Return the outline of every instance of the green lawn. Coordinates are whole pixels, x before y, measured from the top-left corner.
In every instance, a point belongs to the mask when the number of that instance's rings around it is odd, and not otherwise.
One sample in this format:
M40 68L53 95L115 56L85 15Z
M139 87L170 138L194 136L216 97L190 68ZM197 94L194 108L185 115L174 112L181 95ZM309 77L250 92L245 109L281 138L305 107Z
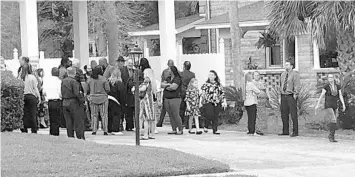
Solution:
M320 123L321 120L324 120L324 117L321 115L310 115L304 119L303 117L299 117L299 134L302 136L313 137L328 138L329 131L310 129L308 125L307 127L306 125L313 122ZM282 132L282 122L281 118L272 116L271 115L268 119L268 129L265 133L267 134L274 135L278 134ZM247 132L247 116L246 111L243 115L243 117L237 125L222 125L218 128L222 130ZM351 130L346 130L338 129L336 132L336 139L348 139L355 140L355 131Z
M90 177L130 177L151 176L155 177L160 176L171 176L193 174L201 174L225 172L229 171L229 166L220 162L199 157L170 149L151 147L146 147L107 145L63 137L57 137L45 135L14 133L6 133L1 133L1 176L30 177L59 177L66 176L75 177L79 176Z

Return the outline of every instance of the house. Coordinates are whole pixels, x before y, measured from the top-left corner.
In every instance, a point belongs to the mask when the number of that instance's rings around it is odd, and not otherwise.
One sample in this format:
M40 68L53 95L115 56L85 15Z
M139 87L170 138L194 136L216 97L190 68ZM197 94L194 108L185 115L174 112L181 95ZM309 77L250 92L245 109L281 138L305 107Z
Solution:
M219 75L222 76L224 85L233 85L233 73L232 66L230 25L229 14L229 1L207 0L199 0L199 14L178 19L168 21L163 17L162 24L155 24L129 33L130 36L136 37L137 41L144 46L144 56L148 58L154 58L161 57L160 62L154 61L160 64L160 69L156 68L159 74L166 65L167 57L175 60L179 68L182 69L181 64L188 58L192 61L200 59L201 63L191 70L198 74L202 70L206 70L206 63L201 58L206 58L210 55L224 53L219 56L214 56L214 64L223 63L223 67L219 66ZM280 75L284 70L283 66L286 60L290 58L294 59L295 63L295 68L300 74L302 83L314 89L322 77L328 73L336 73L336 56L326 54L334 54L330 46L327 50L320 50L309 34L296 35L293 40L279 39L276 44L271 47L257 49L256 44L261 36L261 32L267 32L267 28L270 22L267 18L268 10L265 5L265 1L250 1L245 0L239 2L239 24L242 30L241 49L241 58L244 62L244 72L256 70L260 72L267 85L269 90L280 85ZM159 9L159 18L168 15L167 5L160 2L159 7L164 9ZM250 69L250 66L257 66L257 69ZM328 43L334 45L334 41ZM171 26L176 27L171 30ZM166 29L170 27L170 31ZM169 57L168 53L172 53Z

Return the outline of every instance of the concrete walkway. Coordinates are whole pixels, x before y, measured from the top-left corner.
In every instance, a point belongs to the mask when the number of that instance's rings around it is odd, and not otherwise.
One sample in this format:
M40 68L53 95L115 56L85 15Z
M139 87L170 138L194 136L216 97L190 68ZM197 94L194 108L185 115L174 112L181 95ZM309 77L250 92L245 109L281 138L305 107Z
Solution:
M331 143L325 138L321 138L299 137L293 138L286 136L277 136L273 135L263 136L248 136L246 133L221 131L221 135L214 135L210 132L206 134L198 135L193 135L186 133L183 135L168 135L169 127L157 128L160 131L155 140L141 141L141 146L150 146L170 148L185 152L220 161L229 165L235 171L234 175L241 174L243 175L268 176L313 176L321 177L336 176L355 176L355 141L351 140L341 140L337 143ZM86 140L104 144L114 144L135 145L135 137L134 132L125 132L123 136L103 136L103 132L99 131L96 136L92 136L90 132L86 132Z

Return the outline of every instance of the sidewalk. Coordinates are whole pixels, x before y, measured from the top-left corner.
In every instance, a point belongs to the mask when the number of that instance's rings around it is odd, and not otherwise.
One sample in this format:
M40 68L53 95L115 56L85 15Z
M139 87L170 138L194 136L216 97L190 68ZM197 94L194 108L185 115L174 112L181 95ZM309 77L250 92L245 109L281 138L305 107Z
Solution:
M283 137L274 135L262 136L249 136L244 133L231 131L221 131L221 135L214 135L210 132L206 134L198 135L194 135L188 134L186 130L184 135L168 135L167 133L171 127L165 126L162 128L158 128L159 132L156 136L156 140L141 141L141 146L152 146L170 148L189 153L216 160L229 164L234 173L211 175L214 176L224 176L228 177L234 175L275 176L285 176L289 177L298 176L355 176L355 141L351 140L341 140L337 143L329 143L327 139L323 138L300 137L292 138L287 136ZM86 132L86 140L104 144L116 144L135 145L135 139L134 132L124 132L124 136L103 136L103 132L100 130L96 136L92 136L90 132ZM66 134L64 129L61 134ZM208 175L198 175L202 177Z

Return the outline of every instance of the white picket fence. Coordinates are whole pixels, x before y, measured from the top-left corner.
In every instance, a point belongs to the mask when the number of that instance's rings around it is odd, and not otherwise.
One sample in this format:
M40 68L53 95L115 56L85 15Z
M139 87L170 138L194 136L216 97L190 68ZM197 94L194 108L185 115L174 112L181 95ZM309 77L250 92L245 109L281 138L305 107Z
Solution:
M215 70L220 78L222 84L225 85L226 83L225 68L225 57L224 42L221 38L218 53L196 54L190 54L186 55L182 54L178 54L175 65L178 66L178 70L182 70L182 65L184 61L191 61L191 71L195 73L196 77L199 82L199 87L208 79L208 75L210 70ZM44 53L40 51L40 57L38 67L43 68L45 77L50 76L52 68L60 65L61 58L44 58ZM167 67L166 60L162 60L160 56L146 56L150 63L150 65L154 72L155 79L160 81L162 72ZM7 69L12 71L16 76L19 65L17 50L15 48L14 53L14 59L10 60L5 60L5 64L7 65ZM98 62L101 57L90 57L89 60L90 61L94 60Z

